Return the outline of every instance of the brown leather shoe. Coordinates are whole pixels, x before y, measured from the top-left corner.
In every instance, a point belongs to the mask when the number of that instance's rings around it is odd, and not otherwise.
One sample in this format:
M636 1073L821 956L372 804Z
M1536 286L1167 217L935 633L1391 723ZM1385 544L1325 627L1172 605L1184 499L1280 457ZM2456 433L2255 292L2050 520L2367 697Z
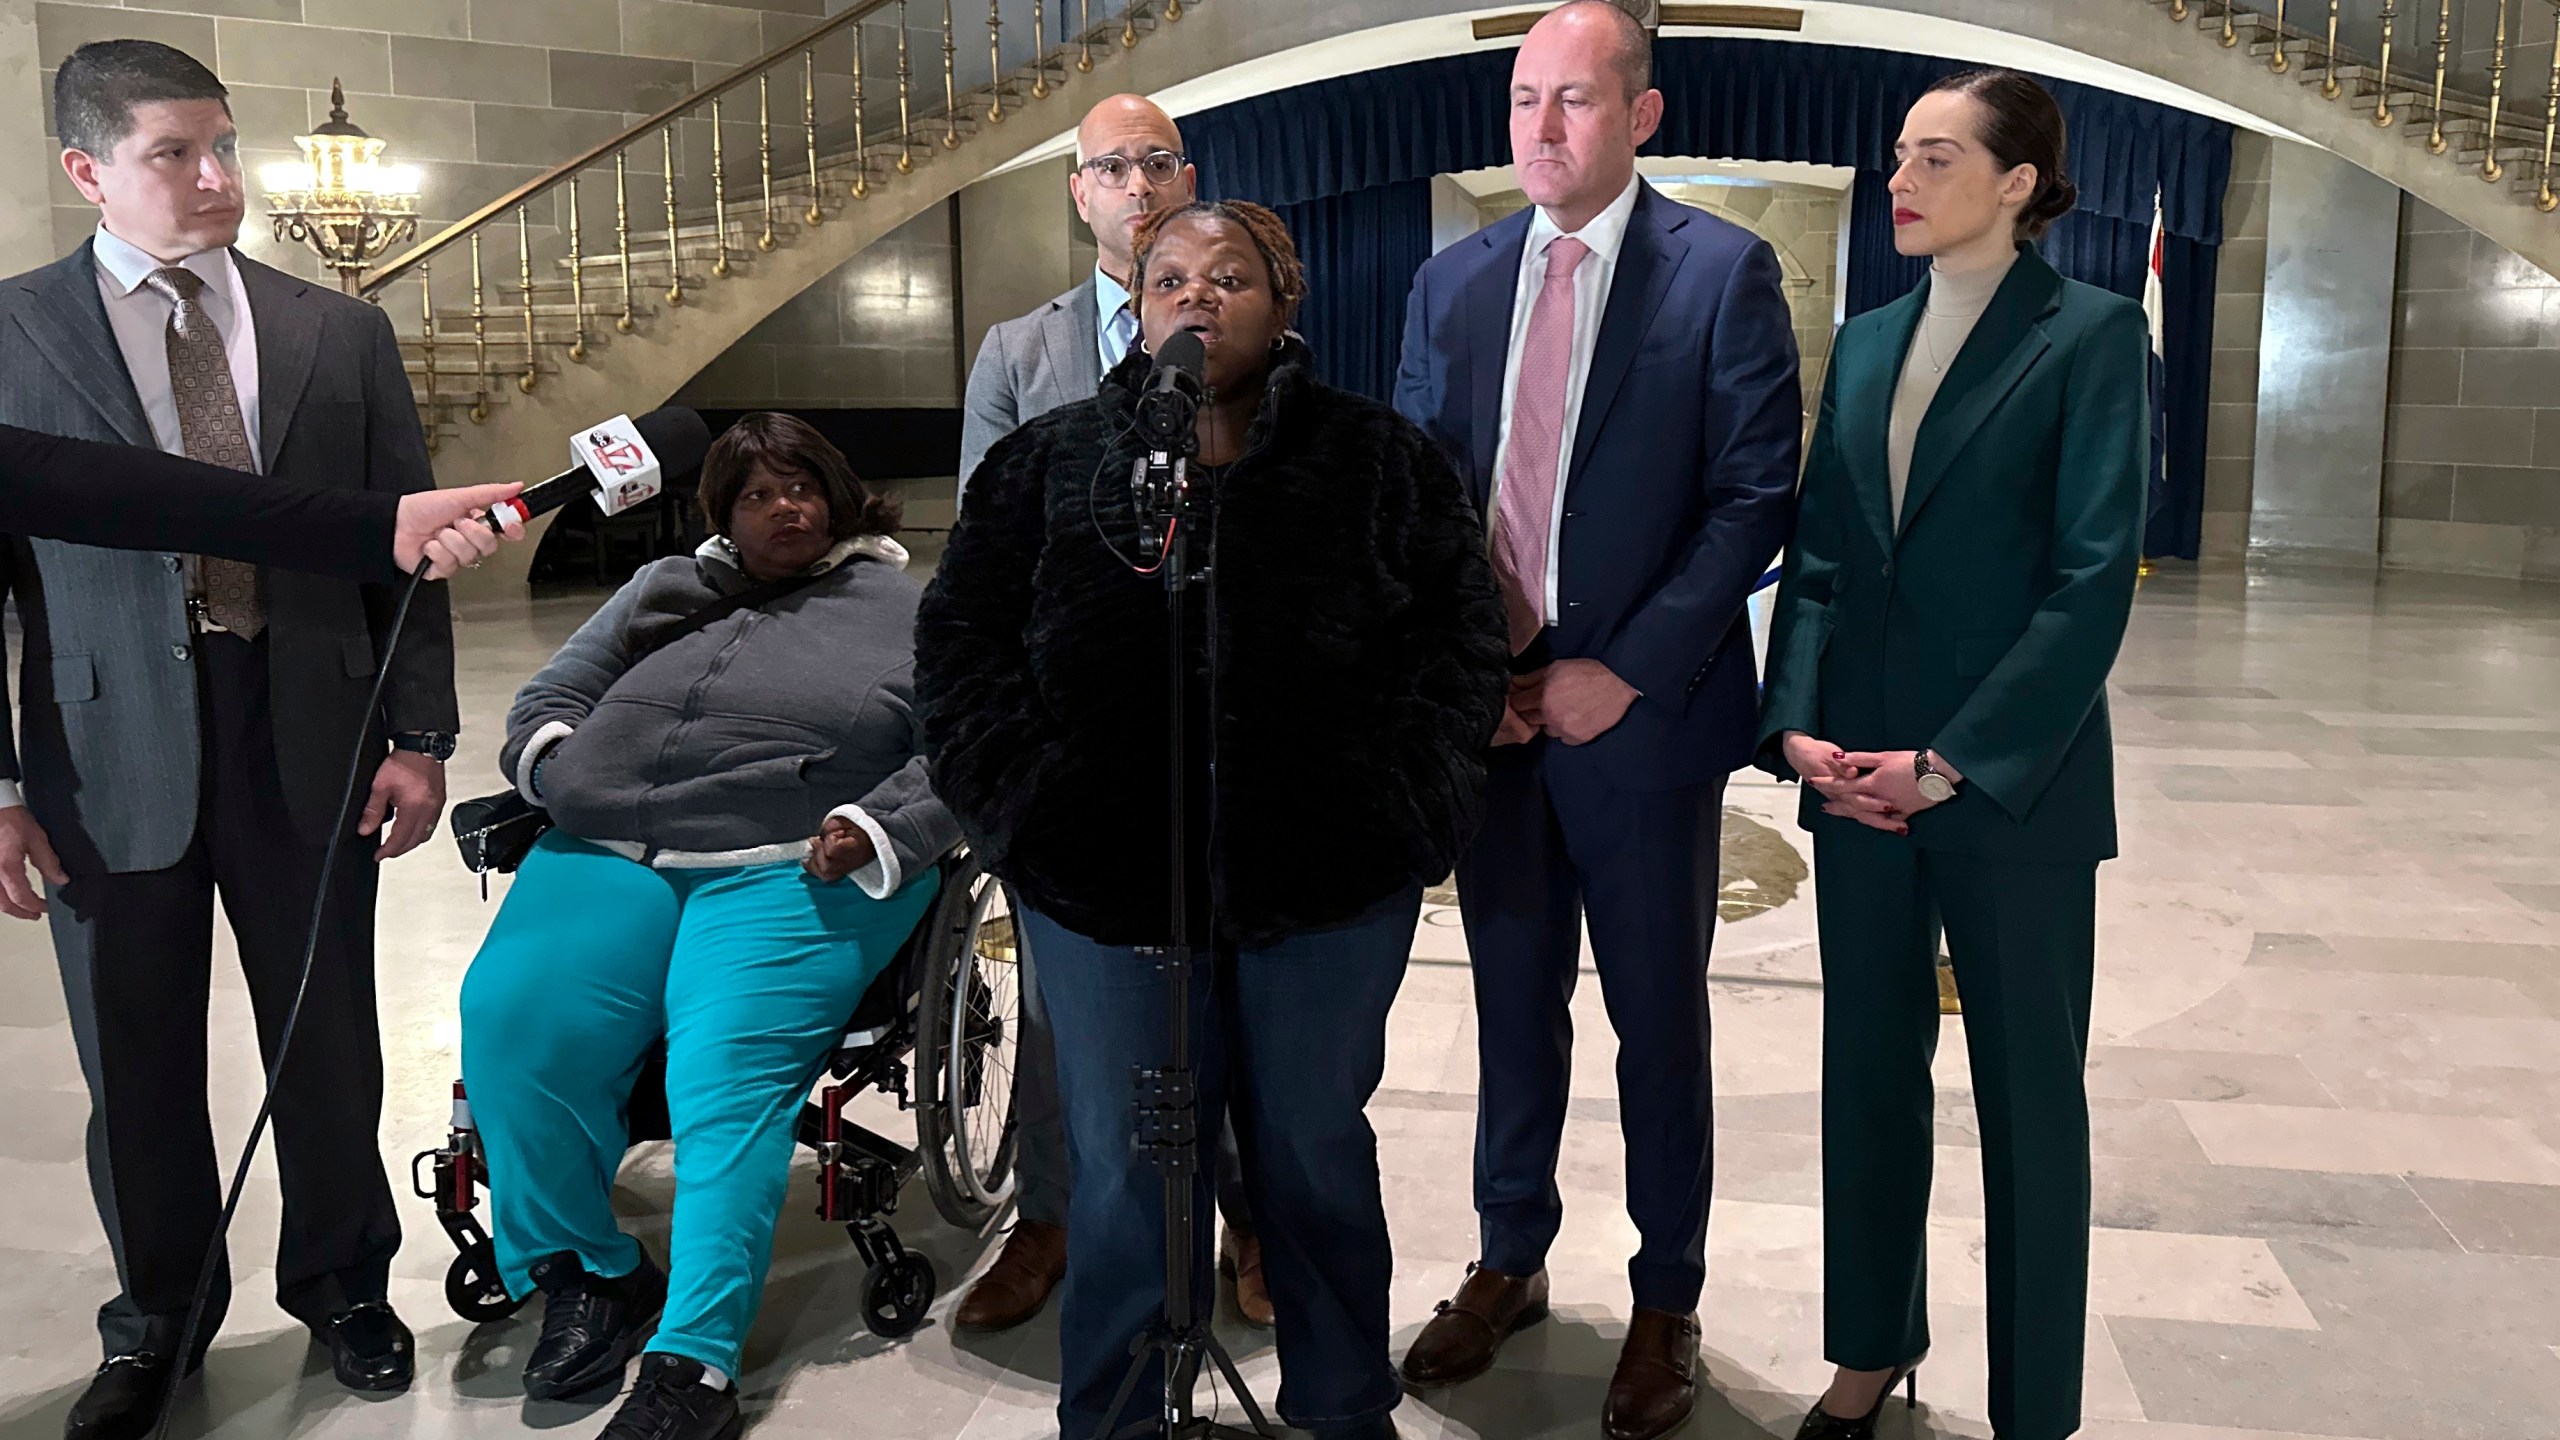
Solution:
M1270 1329L1274 1325L1275 1311L1263 1269L1263 1251L1257 1236L1227 1228L1222 1241L1220 1268L1233 1283L1237 1311L1246 1324L1258 1329Z
M960 1330L978 1332L1002 1331L1018 1325L1038 1314L1065 1273L1067 1233L1059 1226L1021 1220L1014 1226L998 1258L974 1284L954 1314L953 1324Z
M1418 1389L1445 1387L1473 1379L1490 1368L1500 1347L1510 1336L1546 1318L1549 1298L1548 1277L1543 1270L1524 1278L1472 1264L1455 1297L1441 1303L1409 1349L1400 1368L1406 1385Z
M1655 1440L1675 1429L1690 1416L1695 1402L1701 1328L1696 1316L1639 1308L1634 1313L1604 1405L1602 1428L1606 1440Z

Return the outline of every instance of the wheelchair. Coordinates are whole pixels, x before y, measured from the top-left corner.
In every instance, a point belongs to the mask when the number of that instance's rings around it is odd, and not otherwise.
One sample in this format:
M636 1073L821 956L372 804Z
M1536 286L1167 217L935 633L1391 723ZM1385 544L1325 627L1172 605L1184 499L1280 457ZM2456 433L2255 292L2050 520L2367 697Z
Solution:
M1012 1102L1022 1013L1020 947L1004 890L963 847L938 863L943 886L918 928L867 991L821 1069L816 1099L803 1104L795 1139L817 1154L817 1215L846 1229L869 1270L862 1302L866 1321L883 1338L901 1339L921 1327L940 1282L929 1257L905 1247L890 1222L906 1184L920 1173L937 1211L955 1227L982 1231L1011 1202L1017 1141ZM445 1298L460 1317L478 1324L506 1319L521 1307L498 1278L493 1241L474 1215L489 1173L463 1083L456 1080L448 1141L413 1157L412 1183L459 1251L445 1275ZM644 1065L625 1113L632 1144L670 1138L662 1046ZM876 1088L916 1114L917 1143L909 1148L856 1124L844 1113L851 1101Z

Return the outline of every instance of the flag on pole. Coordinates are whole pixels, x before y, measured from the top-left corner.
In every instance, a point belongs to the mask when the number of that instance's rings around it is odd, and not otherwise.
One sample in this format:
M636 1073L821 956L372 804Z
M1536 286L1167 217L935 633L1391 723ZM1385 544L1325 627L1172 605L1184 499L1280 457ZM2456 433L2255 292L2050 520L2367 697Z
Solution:
M2166 475L2167 426L2165 356L2165 233L2159 195L2155 188L2155 206L2150 238L2143 304L2149 326L2151 351L2148 366L2151 431L2151 446L2146 527L2162 513L2168 502Z

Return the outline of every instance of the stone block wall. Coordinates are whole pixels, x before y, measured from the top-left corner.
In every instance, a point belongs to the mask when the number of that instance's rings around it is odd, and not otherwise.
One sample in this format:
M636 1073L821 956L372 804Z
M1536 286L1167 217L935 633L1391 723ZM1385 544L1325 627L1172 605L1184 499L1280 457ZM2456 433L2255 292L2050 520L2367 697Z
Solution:
M676 393L675 403L710 409L856 409L949 408L959 405L961 378L956 291L959 250L953 206L937 206L895 230L775 311Z
M2204 559L2238 559L2246 554L2251 510L2259 365L2267 261L2268 199L2274 141L2252 132L2238 130L2233 137L2232 178L2225 205L2225 236L2218 259L2215 305L2213 367L2209 382L2206 483L2200 552Z
M2394 567L2560 580L2560 280L2413 197L2404 197L2390 404L2385 448L2383 562Z
M49 90L54 66L79 44L102 38L150 38L181 47L213 68L230 88L251 187L251 217L243 247L260 258L317 276L316 264L270 239L255 179L260 164L296 156L293 137L327 118L331 79L343 81L354 122L390 143L390 158L423 168L422 234L430 234L510 189L821 22L829 0L133 0L34 0L35 40L45 95L45 146L54 147ZM97 217L56 168L52 180L52 231L57 254L90 233ZM552 226L555 212L536 216L536 226Z

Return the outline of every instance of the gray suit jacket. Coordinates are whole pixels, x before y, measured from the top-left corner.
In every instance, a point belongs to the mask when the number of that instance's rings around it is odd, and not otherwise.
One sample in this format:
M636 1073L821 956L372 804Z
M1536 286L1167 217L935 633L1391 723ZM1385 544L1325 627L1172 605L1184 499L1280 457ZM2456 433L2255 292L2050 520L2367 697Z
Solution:
M0 586L17 602L25 638L17 735L0 710L0 773L21 782L34 816L73 871L155 871L178 862L198 828L200 732L198 687L180 557L10 537L0 548ZM362 728L378 748L388 733L459 728L446 587L425 585L414 604L378 716L363 712L400 589L269 569L265 575L271 710L285 798L297 829L313 844L327 836L351 746ZM390 322L379 309L235 256L258 335L262 462L267 476L290 483L404 493L433 487L424 438ZM0 284L0 422L77 438L157 446L107 319L88 244L62 260Z
M1095 281L1089 276L1082 284L1022 316L991 326L974 364L966 391L959 475L962 490L990 447L1021 425L1049 411L1094 397L1101 380Z

